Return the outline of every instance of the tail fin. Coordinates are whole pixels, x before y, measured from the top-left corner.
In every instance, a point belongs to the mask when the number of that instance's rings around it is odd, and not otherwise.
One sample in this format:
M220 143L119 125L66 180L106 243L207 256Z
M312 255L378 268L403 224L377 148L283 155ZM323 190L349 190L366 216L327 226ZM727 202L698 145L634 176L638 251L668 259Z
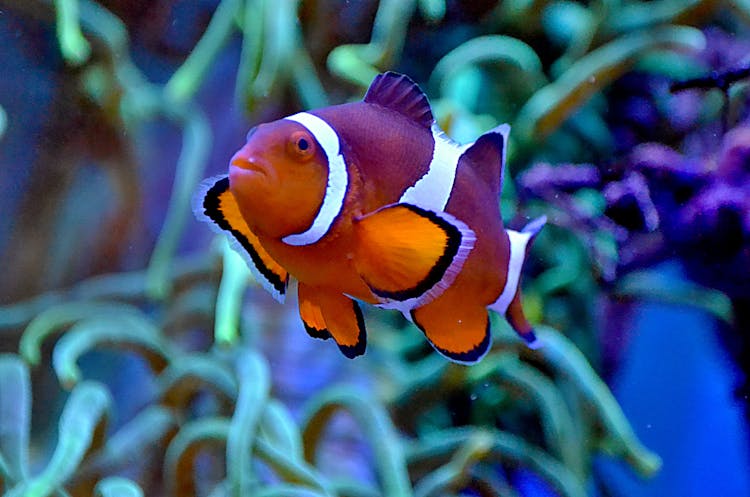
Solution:
M539 344L533 329L524 315L521 303L520 278L521 270L530 249L531 243L546 222L546 217L542 216L529 223L519 232L506 230L510 240L510 252L505 287L499 297L489 308L505 316L511 326L527 343L532 348L537 348Z

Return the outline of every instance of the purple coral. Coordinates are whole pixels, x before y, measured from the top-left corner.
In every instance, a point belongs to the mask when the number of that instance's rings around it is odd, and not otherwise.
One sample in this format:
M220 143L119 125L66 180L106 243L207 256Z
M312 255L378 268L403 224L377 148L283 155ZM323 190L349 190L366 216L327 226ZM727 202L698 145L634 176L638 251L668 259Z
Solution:
M589 165L567 165L555 167L547 164L537 164L520 179L524 190L561 207L566 195L583 187L594 187L603 192L606 220L616 227L612 234L637 257L639 243L647 241L640 234L660 230L663 258L675 254L682 259L691 277L704 285L724 291L731 297L750 298L750 125L738 127L726 134L716 152L698 157L684 155L662 144L650 143L635 148L620 168L620 173L603 178ZM610 223L577 222L575 228L580 231L581 226L603 228ZM642 252L650 258L652 247Z
M727 134L724 139L722 145L717 166L717 173L724 178L727 183L733 184L739 186L746 185L750 179L750 126L742 126L734 129Z
M646 179L637 172L630 172L620 181L607 184L604 188L603 192L607 205L607 215L624 227L630 229L642 229L649 232L657 229L659 225L659 215L650 195Z
M680 210L677 224L691 233L681 233L677 241L676 247L684 258L690 274L701 283L720 289L734 298L750 298L750 126L743 126L734 129L725 136L716 162L706 159L705 165L708 170L703 187Z
M676 253L684 262L690 276L705 285L722 290L732 297L750 297L750 193L750 126L742 125L725 135L718 150L700 157L685 156L660 144L646 144L634 150L630 157L631 167L642 172L647 181L643 195L650 193L662 222L661 227L668 252ZM642 209L645 216L650 209Z

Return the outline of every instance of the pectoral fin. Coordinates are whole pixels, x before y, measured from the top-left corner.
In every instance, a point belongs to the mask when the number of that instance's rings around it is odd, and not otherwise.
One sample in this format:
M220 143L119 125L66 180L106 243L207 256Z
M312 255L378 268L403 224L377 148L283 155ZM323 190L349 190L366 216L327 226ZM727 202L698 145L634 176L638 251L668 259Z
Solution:
M390 205L356 219L354 223L355 243L355 267L372 292L382 300L381 306L388 307L390 302L396 304L409 301L412 307L423 305L439 296L455 279L475 242L474 232L462 222L444 212L433 212L410 204L403 203Z
M319 304L311 299L312 290L300 283L298 285L298 303L300 316L306 331L311 337L325 340L332 337L326 326L326 322L324 318Z
M300 283L298 287L299 306L300 316L308 333L311 337L324 339L333 338L344 355L349 358L353 358L364 353L366 346L366 332L362 313L357 303L345 295L323 291Z
M244 259L258 281L278 300L283 302L289 278L288 272L270 256L260 243L257 237L250 229L241 214L235 198L229 189L229 177L223 176L209 179L203 182L198 192L194 198L194 210L196 217L200 220L208 223L217 232L227 236L233 249L237 251Z

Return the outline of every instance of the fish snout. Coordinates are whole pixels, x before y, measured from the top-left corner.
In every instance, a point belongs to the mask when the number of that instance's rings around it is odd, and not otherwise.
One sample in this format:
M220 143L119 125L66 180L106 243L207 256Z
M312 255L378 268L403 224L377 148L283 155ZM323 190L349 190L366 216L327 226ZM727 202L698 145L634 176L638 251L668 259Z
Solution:
M236 152L230 161L230 176L241 176L253 173L259 173L267 176L269 172L267 165L261 160L257 158L249 156L242 150Z

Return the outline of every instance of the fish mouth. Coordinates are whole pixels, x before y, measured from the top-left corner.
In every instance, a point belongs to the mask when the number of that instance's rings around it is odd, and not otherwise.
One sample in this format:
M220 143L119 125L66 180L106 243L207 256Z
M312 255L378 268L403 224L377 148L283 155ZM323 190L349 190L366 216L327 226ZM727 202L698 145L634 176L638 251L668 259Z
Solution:
M242 157L233 157L230 163L230 175L232 175L240 177L255 174L260 174L264 176L268 176L268 172L266 168L262 166L256 161L252 161Z

